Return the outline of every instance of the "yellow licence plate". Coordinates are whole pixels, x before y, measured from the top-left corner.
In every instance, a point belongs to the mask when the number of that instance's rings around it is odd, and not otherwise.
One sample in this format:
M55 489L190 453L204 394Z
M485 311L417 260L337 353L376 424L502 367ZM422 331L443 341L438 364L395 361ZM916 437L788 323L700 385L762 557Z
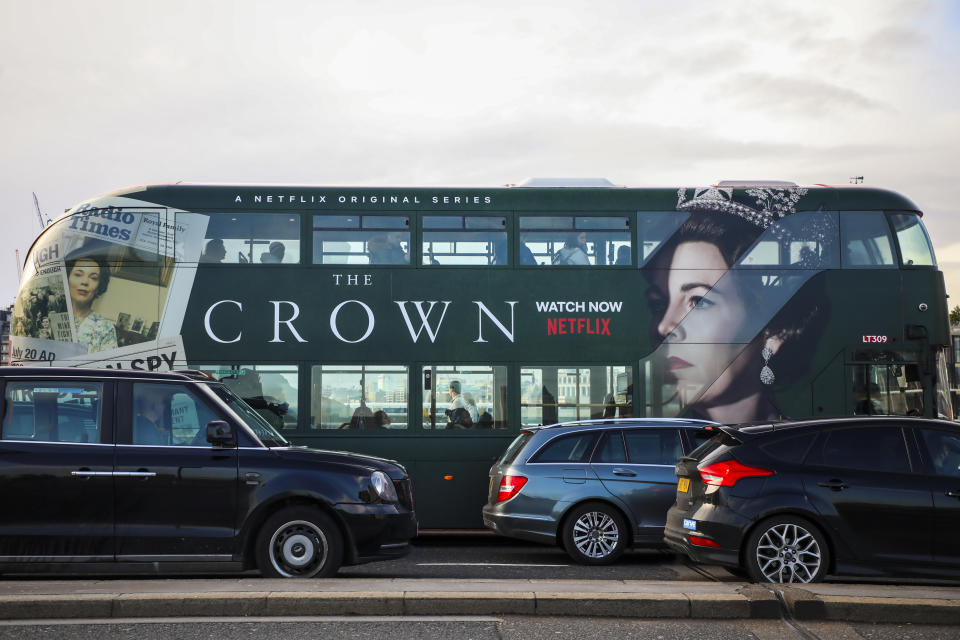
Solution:
M689 478L680 478L678 481L678 486L677 488L678 492L688 492L689 488L690 480Z

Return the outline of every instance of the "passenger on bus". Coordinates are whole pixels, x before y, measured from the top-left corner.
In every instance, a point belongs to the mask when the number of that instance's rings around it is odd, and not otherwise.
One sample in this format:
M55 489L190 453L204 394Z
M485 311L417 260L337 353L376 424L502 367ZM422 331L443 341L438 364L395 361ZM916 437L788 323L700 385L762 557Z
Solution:
M476 429L493 429L494 425L494 421L492 416L490 412L485 409L480 413L479 418L476 422Z
M855 400L854 415L886 415L886 411L883 404L875 397L881 393L879 387L876 383L872 383L868 386L861 384L856 385L854 389Z
M371 409L365 405L360 405L354 412L348 424L348 428L353 429L365 429L374 427L374 415Z
M367 248L370 261L371 264L403 264L409 262L409 254L403 249L402 244L405 234L400 232L391 232L389 233L375 236L367 242Z
M586 233L581 231L567 240L562 248L555 253L553 257L553 263L561 265L571 265L582 266L590 264L588 257L586 242Z
M449 408L445 412L449 422L448 428L452 428L451 425L456 424L462 424L466 421L462 417L464 413L468 421L472 424L473 420L467 407L466 402L461 392L461 382L458 380L451 380L448 387L450 402Z
M213 238L208 241L202 254L199 259L199 262L204 263L221 263L226 256L226 251L223 240L218 238Z
M475 400L473 396L470 392L464 392L463 396L465 407L470 413L472 422L477 423L479 416L479 412Z
M522 265L536 265L537 263L536 259L532 251L525 242L527 238L525 234L521 234L519 262Z
M373 423L372 428L381 429L386 429L392 423L386 411L382 409L378 409L373 415Z
M621 245L617 250L617 255L615 265L631 265L631 249L629 245Z
M462 388L460 380L453 380L449 382L448 392L450 399L450 404L448 410L449 412L457 408L466 408L465 400L462 396Z
M267 252L261 253L260 262L265 264L274 263L281 263L285 253L285 245L278 241L270 243Z
M472 428L474 424L469 412L467 409L461 407L452 411L448 410L449 422L446 428L449 429L465 429Z

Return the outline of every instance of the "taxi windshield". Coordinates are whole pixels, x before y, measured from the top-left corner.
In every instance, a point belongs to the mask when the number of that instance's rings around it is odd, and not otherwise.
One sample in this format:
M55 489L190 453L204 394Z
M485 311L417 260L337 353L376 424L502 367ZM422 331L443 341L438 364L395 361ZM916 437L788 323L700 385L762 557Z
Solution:
M222 384L214 384L209 387L237 414L242 418L244 422L267 447L276 447L289 446L289 442L281 435L262 417L248 404Z

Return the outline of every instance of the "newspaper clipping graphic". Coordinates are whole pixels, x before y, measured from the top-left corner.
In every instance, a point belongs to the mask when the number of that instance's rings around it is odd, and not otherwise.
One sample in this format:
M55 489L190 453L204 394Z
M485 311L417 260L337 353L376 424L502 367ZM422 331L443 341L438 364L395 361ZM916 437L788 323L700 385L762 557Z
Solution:
M139 368L147 370L166 370L185 367L186 359L181 339L182 311L189 296L195 270L188 268L174 269L175 262L197 262L207 224L207 216L144 206L123 206L140 202L127 200L117 206L81 207L46 230L32 249L15 306L11 332L11 360L21 364ZM164 317L169 305L177 317Z

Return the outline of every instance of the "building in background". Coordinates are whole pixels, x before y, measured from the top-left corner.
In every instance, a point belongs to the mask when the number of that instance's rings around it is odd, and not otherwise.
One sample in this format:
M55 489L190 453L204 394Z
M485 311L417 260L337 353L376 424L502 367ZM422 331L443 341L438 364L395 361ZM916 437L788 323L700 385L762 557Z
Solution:
M13 304L6 308L0 309L0 366L7 365L10 363L10 330L11 320L13 316Z

